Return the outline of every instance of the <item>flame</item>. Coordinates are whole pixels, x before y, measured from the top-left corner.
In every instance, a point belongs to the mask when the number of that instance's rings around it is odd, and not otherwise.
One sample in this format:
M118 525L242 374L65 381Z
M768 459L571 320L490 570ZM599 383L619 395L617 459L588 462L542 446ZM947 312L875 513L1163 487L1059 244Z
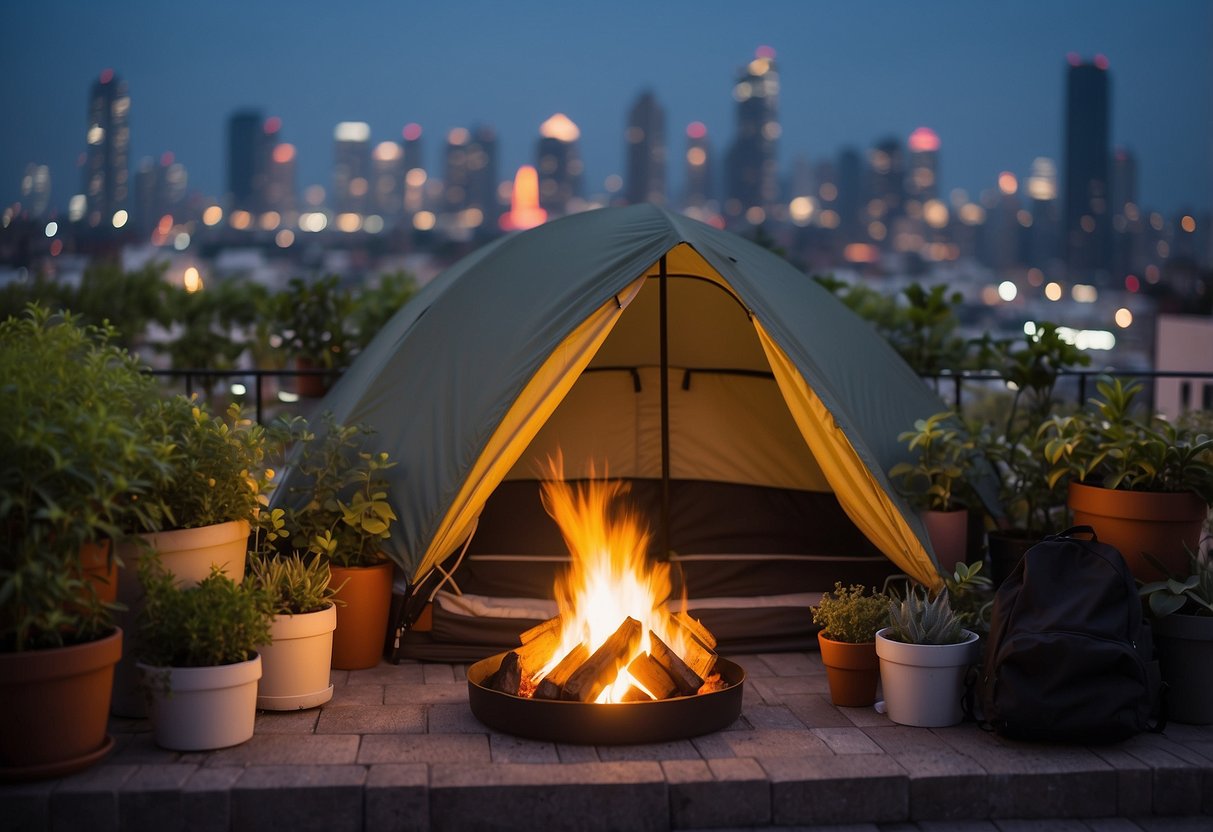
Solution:
M667 604L672 589L669 563L651 563L646 555L651 533L635 508L621 501L630 489L625 482L597 478L594 464L590 464L588 481L572 484L564 481L562 458L549 459L542 495L544 507L558 525L572 558L568 571L557 578L554 590L562 621L561 647L537 676L537 682L577 645L584 642L592 655L629 616L641 622L644 631L639 647L625 664L650 649L649 630L654 632L676 652L683 655L682 634L671 622ZM643 689L624 668L614 683L607 686L596 702L620 702L631 685Z

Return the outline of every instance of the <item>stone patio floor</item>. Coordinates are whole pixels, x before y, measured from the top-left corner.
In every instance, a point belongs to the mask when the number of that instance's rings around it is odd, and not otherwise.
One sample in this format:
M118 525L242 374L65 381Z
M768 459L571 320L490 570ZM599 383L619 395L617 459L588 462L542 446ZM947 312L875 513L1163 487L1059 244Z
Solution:
M1032 745L1006 741L969 723L941 730L898 726L873 709L835 708L829 701L823 667L816 652L733 656L748 671L742 717L727 730L689 740L636 746L579 746L523 740L484 728L469 711L464 665L406 663L333 674L334 698L322 708L286 713L259 712L253 739L237 747L206 753L174 753L157 748L144 720L113 720L116 749L105 761L74 777L0 787L0 830L31 830L344 830L642 830L783 827L879 832L986 830L990 832L1168 832L1213 830L1213 728L1171 724L1164 735L1142 735L1120 744L1094 747Z

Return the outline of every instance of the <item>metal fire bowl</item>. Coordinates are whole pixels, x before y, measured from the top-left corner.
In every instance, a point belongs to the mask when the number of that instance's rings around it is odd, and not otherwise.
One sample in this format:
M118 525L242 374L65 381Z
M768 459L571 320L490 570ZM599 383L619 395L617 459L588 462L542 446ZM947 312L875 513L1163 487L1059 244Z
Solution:
M745 672L739 665L719 657L714 670L729 684L726 688L709 693L657 701L602 704L524 698L490 689L482 685L498 668L506 652L476 662L467 671L469 701L473 714L488 727L509 734L538 740L600 745L640 744L690 738L726 728L741 714Z

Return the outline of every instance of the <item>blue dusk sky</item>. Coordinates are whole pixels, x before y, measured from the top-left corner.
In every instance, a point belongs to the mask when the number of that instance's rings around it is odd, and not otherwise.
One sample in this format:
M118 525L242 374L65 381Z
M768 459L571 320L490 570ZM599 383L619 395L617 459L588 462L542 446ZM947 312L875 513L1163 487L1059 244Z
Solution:
M1061 157L1066 54L1108 57L1112 88L1112 142L1137 154L1141 203L1164 212L1213 209L1213 4L1206 0L1018 0L1014 3L861 1L817 2L551 2L472 0L460 2L261 2L214 0L204 3L42 0L4 3L0 15L0 204L15 200L26 163L50 164L55 204L62 206L81 187L75 161L84 147L88 87L103 69L111 68L130 85L133 168L141 157L171 152L188 167L191 188L218 196L224 188L226 118L236 109L254 107L282 119L282 138L299 148L299 185L329 184L333 126L344 119L370 122L373 142L399 138L404 124L417 121L424 129L426 165L434 170L447 130L484 121L498 130L502 179L533 159L538 125L555 112L565 112L580 128L588 192L599 192L607 175L623 172L623 120L637 93L651 87L666 111L672 187L679 188L685 126L703 120L719 159L734 133L733 81L760 44L774 48L780 76L781 158L785 168L797 154L815 160L928 125L941 136L941 184L975 193L994 184L1003 169L1024 177L1035 156Z

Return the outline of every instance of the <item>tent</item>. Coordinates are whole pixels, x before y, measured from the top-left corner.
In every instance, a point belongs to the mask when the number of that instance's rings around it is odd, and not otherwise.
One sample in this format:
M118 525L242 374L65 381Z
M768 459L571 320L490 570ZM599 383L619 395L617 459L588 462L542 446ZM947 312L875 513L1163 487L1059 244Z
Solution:
M399 463L388 473L397 515L389 553L408 579L410 618L432 598L465 626L437 622L431 639L455 644L508 643L524 625L542 617L563 552L559 535L539 504L537 464L559 450L568 479L588 476L590 463L632 483L633 497L654 526L653 557L676 559L691 606L715 597L725 641L761 645L782 634L811 631L805 592L829 590L835 580L868 579L898 569L932 587L940 580L919 519L892 487L885 473L907 453L896 436L944 405L872 328L811 279L762 246L650 204L573 215L488 244L439 275L388 323L322 403L342 423L365 423L377 430L376 445ZM505 621L505 637L484 637L487 619Z

